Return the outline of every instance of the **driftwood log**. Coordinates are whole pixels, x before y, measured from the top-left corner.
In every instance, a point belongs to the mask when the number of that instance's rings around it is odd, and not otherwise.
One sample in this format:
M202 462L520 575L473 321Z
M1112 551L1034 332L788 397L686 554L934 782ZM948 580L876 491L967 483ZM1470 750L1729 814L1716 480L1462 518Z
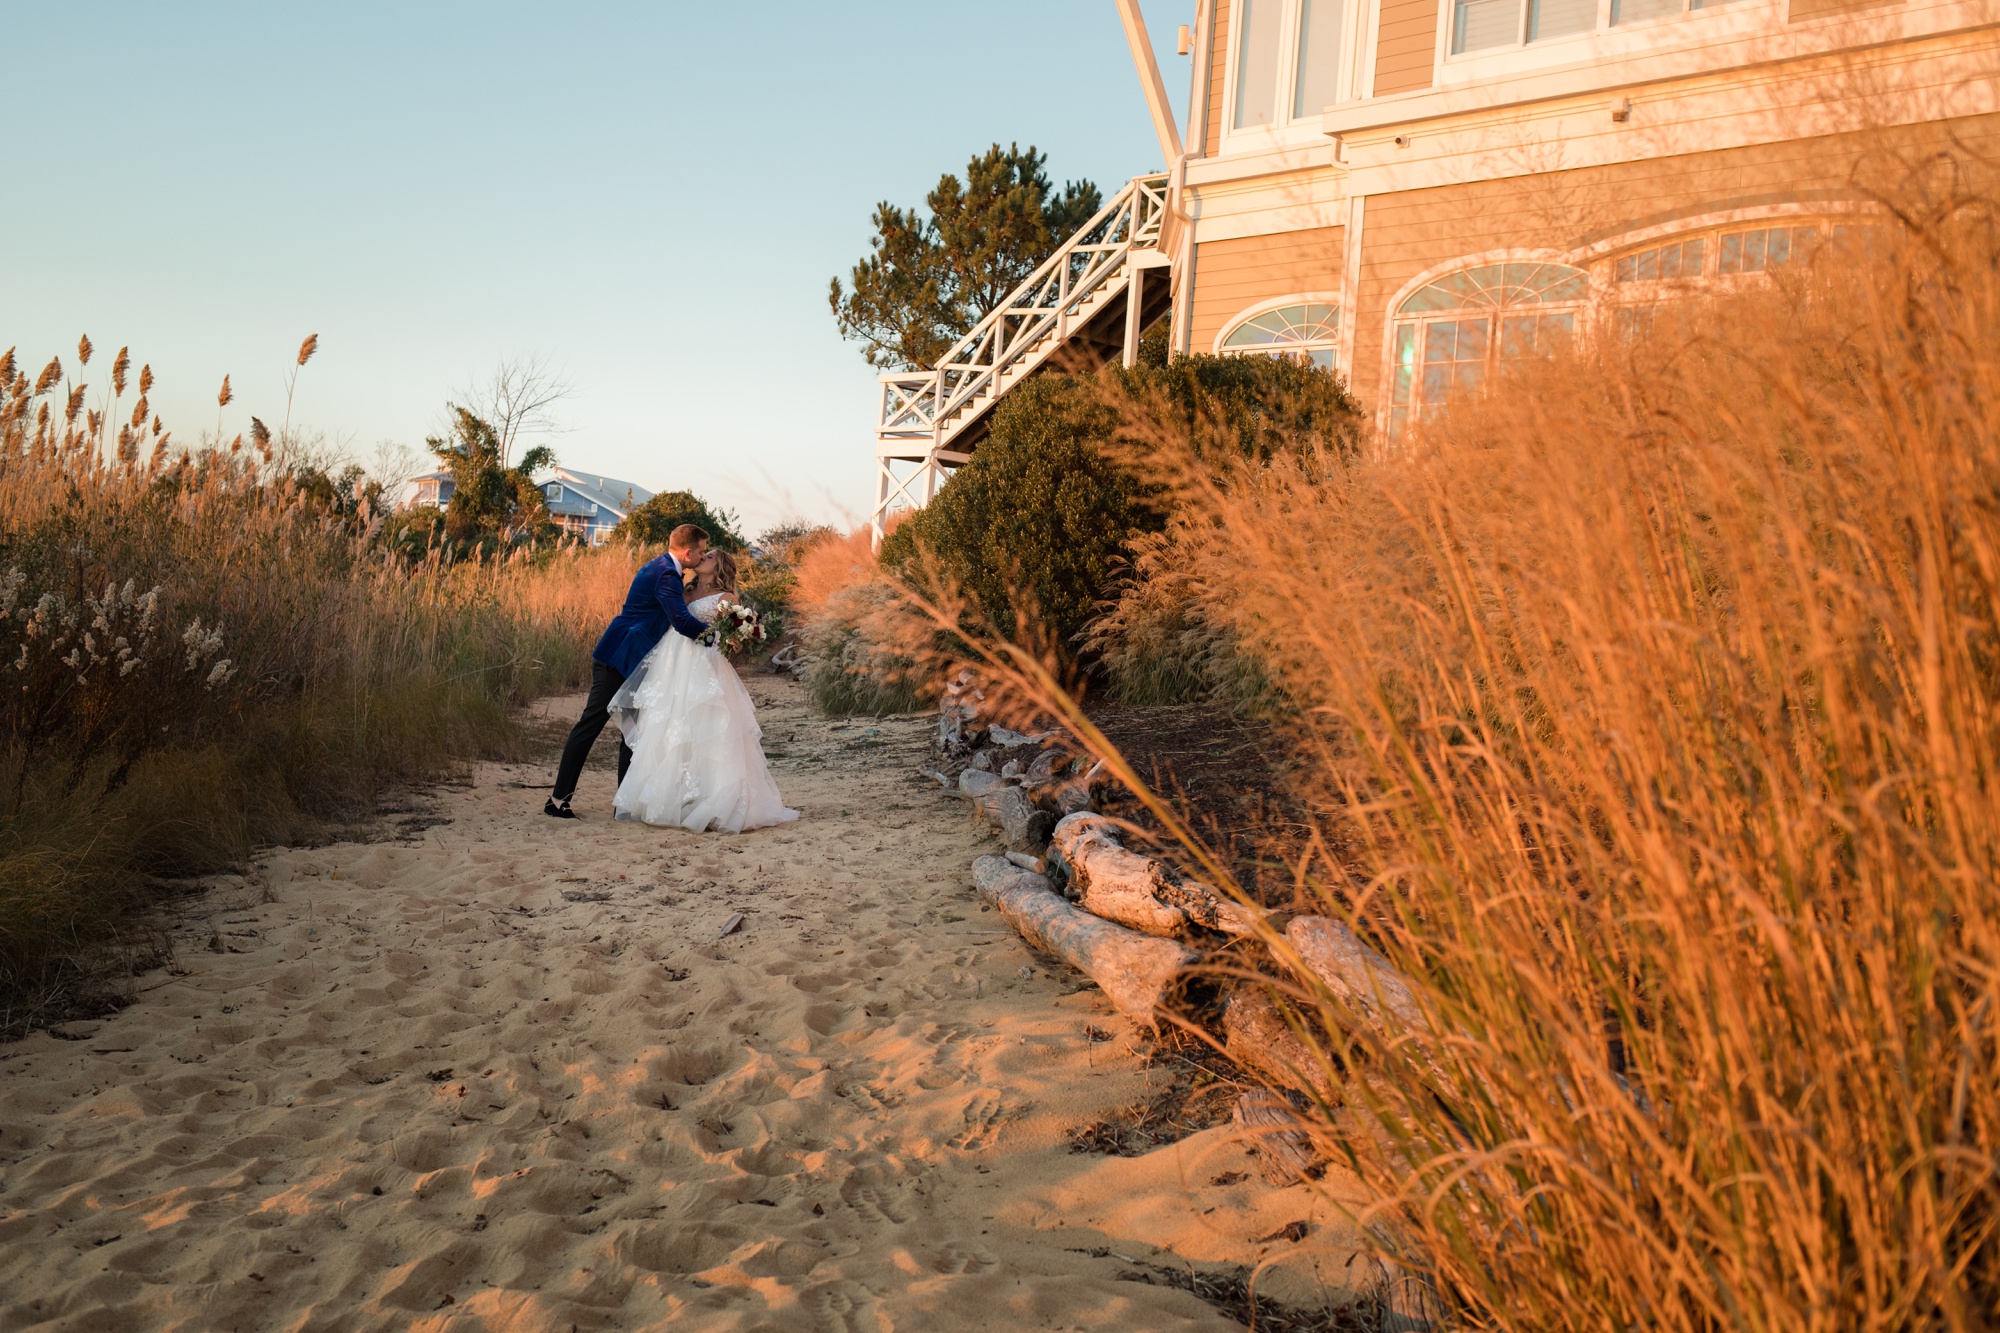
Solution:
M1223 1016L1226 1055L1234 1062L1278 1086L1296 1089L1323 1105L1336 1105L1335 1073L1326 1056L1314 1050L1294 1029L1278 1006L1264 990L1253 985L1240 988L1230 995Z
M1294 1184L1305 1177L1314 1164L1311 1142L1298 1116L1282 1098L1260 1087L1244 1093L1235 1106L1232 1117L1242 1136L1258 1157L1263 1174L1270 1184L1280 1188Z
M1291 919L1285 930L1286 938L1310 975L1359 1014L1383 1028L1388 1035L1430 1033L1430 1026L1407 979L1344 924L1331 918L1303 915Z
M1091 978L1120 1012L1149 1023L1180 987L1198 955L1179 944L1138 934L1079 910L1053 891L1045 877L1017 868L1001 857L985 856L974 861L974 881L980 897L995 908L1029 943L1073 966Z
M1047 844L1056 820L1052 814L1037 807L1019 786L1001 785L974 799L990 823L996 826L1009 846L1022 852L1039 853Z
M1169 937L1181 934L1190 923L1227 934L1244 935L1255 933L1258 915L1225 898L1207 884L1185 877L1166 862L1130 851L1119 841L1116 821L1082 811L1060 819L1051 836L1052 849L1068 869L1071 895L1089 912L1151 934Z

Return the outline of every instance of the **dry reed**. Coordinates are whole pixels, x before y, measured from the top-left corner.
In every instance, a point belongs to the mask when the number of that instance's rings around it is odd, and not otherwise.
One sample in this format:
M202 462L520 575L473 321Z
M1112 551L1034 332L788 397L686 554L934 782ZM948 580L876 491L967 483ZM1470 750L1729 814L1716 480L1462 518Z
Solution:
M1417 984L1424 1021L1392 1033L1317 985L1276 983L1345 1084L1345 1105L1317 1108L1322 1131L1382 1201L1364 1220L1384 1253L1425 1277L1464 1326L1515 1330L1988 1328L2000 1301L2000 789L2000 501L2000 231L1993 202L1946 179L1875 230L1876 254L1827 251L1769 286L1663 314L1644 345L1604 337L1492 386L1485 398L1352 466L1302 447L1238 465L1163 404L1126 404L1128 461L1180 495L1173 540L1201 564L1200 616L1251 646L1297 707L1305 795L1322 819L1298 887L1320 909L1352 922ZM1018 708L1059 715L1102 752L1102 740L1036 655L978 635L960 638ZM919 633L873 630L912 649L967 614L949 587L931 587ZM1230 871L1149 795L1210 877Z
M520 752L508 706L585 678L590 640L620 600L640 555L625 548L523 550L501 559L452 560L440 549L405 559L377 542L381 514L342 515L286 475L233 454L105 458L93 427L57 421L46 409L61 380L28 382L8 356L0 360L0 721L0 1030L60 1009L156 881L212 871L266 841L317 837L326 826L370 814L380 788L437 773L468 757ZM261 452L269 434L252 422Z

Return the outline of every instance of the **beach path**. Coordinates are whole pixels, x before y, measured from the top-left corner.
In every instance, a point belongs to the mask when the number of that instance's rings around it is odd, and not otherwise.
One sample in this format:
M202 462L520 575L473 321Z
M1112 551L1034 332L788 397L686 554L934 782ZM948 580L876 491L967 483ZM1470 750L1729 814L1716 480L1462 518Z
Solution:
M463 782L412 793L363 841L261 853L246 876L220 880L175 920L175 967L138 978L129 1009L0 1047L0 1327L9 1330L673 1330L1230 1329L1239 1323L1157 1277L1160 1270L1278 1260L1291 1290L1344 1279L1343 1226L1315 1188L1265 1189L1244 1149L1219 1127L1133 1158L1071 1152L1070 1132L1149 1093L1139 1034L1078 977L1034 955L971 895L968 863L994 846L967 806L916 772L929 726L922 718L842 721L811 714L792 681L755 675L767 751L799 823L728 837L612 822L612 738L602 739L576 803L585 821L557 822L539 814L549 763L473 766ZM547 760L580 699L538 706Z

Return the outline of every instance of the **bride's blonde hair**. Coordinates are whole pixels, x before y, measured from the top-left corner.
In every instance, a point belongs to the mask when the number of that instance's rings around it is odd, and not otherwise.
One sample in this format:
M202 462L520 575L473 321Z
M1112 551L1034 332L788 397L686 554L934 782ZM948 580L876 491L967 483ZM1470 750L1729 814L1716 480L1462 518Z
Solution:
M733 593L737 591L738 579L736 560L730 552L718 548L712 550L715 560L715 584L718 590Z

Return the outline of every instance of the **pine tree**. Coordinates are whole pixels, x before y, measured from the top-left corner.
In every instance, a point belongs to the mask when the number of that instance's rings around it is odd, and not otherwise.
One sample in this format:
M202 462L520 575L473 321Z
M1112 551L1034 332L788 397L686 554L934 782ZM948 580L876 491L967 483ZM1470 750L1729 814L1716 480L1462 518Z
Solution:
M996 145L970 161L963 180L947 172L927 197L928 214L882 202L876 208L871 252L853 267L848 288L833 278L829 293L830 306L843 336L863 344L863 355L870 365L892 369L928 368L1103 206L1100 191L1088 180L1067 182L1059 192L1044 170L1047 156L1030 147Z

